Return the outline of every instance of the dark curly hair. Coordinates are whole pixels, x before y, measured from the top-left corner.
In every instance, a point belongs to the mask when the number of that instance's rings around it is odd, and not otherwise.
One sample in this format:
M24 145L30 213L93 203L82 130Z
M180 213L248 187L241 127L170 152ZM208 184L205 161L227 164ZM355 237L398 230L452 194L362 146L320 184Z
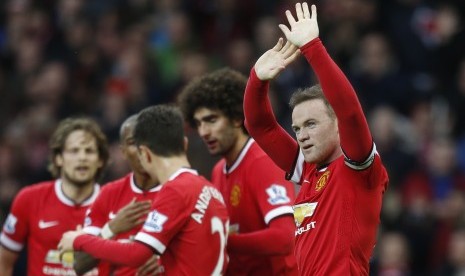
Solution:
M194 118L194 114L197 109L204 107L210 109L221 111L225 116L231 120L239 120L244 121L243 104L244 93L248 79L241 73L229 68L222 68L192 80L181 92L178 98L178 102L185 119L191 127L196 128ZM244 125L242 125L242 129L246 132Z

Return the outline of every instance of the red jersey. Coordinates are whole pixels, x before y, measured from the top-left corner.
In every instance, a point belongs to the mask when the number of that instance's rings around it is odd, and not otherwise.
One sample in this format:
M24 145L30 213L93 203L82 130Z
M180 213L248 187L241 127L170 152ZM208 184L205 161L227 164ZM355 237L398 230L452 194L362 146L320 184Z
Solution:
M76 275L73 269L73 253L65 253L61 262L58 249L57 251L57 246L64 232L76 229L77 225L82 224L84 220L86 210L97 196L100 189L99 185L94 185L94 190L91 196L81 204L77 205L64 194L62 190L62 184L60 180L41 183L26 187L21 190L13 201L12 207L4 225L0 240L2 245L10 250L17 252L21 251L26 243L28 248L28 275Z
M233 165L228 169L224 159L220 160L215 166L212 172L212 181L221 192L226 202L230 218L230 233L248 233L266 229L270 221L279 216L293 214L292 206L295 194L293 184L283 179L284 172L278 167L273 162L253 140L249 139ZM297 275L297 268L295 258L292 253L286 256L264 256L237 254L230 253L230 261L227 271L228 275Z
M313 164L305 163L297 142L278 124L275 118L267 95L269 82L259 80L254 69L251 72L244 98L244 112L248 131L278 166L287 171L292 180L302 185L294 206L294 216L297 227L295 253L301 275L369 275L369 259L374 246L381 208L382 196L387 187L388 176L374 145L363 111L353 88L343 73L330 57L319 38L315 38L300 49L318 77L324 94L336 114L341 148L344 154L323 168L318 168Z
M297 260L304 275L368 275L368 265L370 256L376 241L376 229L380 222L379 218L382 201L382 195L386 187L387 181L387 174L377 153L374 150L369 160L373 163L366 168L351 168L345 161L343 156L334 161L324 168L318 169L314 166L304 162L302 153L300 154L294 174L292 179L302 185L294 206L294 216L297 228L295 233L296 237L296 246L295 251ZM309 248L319 253L317 258L309 258L308 252Z
M167 275L223 275L227 264L226 245L229 221L226 207L221 193L210 183L205 178L198 176L195 170L184 168L175 172L163 186L153 203L151 212L141 230L134 239L148 245L161 254L161 259Z
M145 192L135 184L133 172L124 177L104 185L100 193L90 208L85 220L84 231L89 234L99 236L104 225L115 217L119 210L131 202L136 197L136 201L153 200L162 186L157 186ZM109 263L101 261L99 265L99 275L135 275L138 269L124 266L113 266ZM122 242L127 242L132 241L137 233L141 229L142 225L133 228L126 232L117 235L112 239Z

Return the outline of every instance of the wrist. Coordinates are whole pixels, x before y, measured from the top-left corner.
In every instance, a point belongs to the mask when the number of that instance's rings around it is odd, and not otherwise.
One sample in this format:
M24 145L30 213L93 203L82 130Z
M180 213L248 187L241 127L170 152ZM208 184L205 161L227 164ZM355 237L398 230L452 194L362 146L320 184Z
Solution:
M101 234L100 234L103 239L110 239L114 237L115 235L113 231L111 229L109 223L106 223L102 229Z

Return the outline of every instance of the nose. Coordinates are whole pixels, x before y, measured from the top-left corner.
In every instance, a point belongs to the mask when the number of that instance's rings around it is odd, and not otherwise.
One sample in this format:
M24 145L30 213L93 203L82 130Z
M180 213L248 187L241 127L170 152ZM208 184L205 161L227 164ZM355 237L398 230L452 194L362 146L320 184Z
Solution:
M210 132L210 128L205 124L204 123L200 123L197 127L197 129L199 136L204 138L205 137L209 136Z
M310 138L309 133L303 129L301 129L296 135L297 140L300 142L302 142Z

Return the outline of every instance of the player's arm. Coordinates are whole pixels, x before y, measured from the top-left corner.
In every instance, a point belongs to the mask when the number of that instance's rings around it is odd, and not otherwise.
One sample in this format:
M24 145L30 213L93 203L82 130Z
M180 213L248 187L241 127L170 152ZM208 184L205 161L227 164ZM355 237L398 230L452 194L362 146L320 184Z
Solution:
M284 215L274 219L269 223L268 228L258 231L241 234L233 234L228 237L228 251L232 253L259 255L265 256L270 255L286 255L292 252L294 240L294 218L290 215Z
M94 258L125 266L134 267L138 267L144 264L152 256L153 252L148 246L138 242L126 243L122 243L115 241L102 239L102 238L86 234L80 231L69 231L64 233L58 247L61 254L73 250L86 252L94 257Z
M355 164L364 162L371 157L373 148L373 143L367 122L362 110L361 105L353 88L344 74L329 55L319 38L319 30L317 20L317 14L315 5L312 5L310 13L307 3L296 3L296 9L297 21L293 16L290 11L285 11L291 29L281 23L280 27L287 39L300 48L301 51L313 69L318 78L326 98L333 108L338 119L338 123L341 146L346 157Z
M12 251L8 249L3 246L0 246L0 275L5 276L9 276L13 274L13 271L14 265L17 259L18 259L19 253L17 252Z
M296 141L278 124L274 115L270 101L268 97L269 81L274 78L289 64L299 55L298 49L290 43L286 43L283 47L283 40L281 37L275 47L264 53L257 61L254 67L251 71L248 81L244 97L244 105L245 125L249 133L257 142L260 146L272 159L279 167L285 171L291 171L298 152L298 146ZM288 149L296 149L291 151Z
M138 226L144 222L147 214L150 209L151 203L150 201L142 201L136 202L134 199L117 213L116 217L107 223L102 229L100 236L104 239L110 239L119 234ZM77 251L75 254L75 261L73 267L77 274L81 275L89 271L98 265L99 260L84 252ZM93 206L93 211L96 211L98 206Z

